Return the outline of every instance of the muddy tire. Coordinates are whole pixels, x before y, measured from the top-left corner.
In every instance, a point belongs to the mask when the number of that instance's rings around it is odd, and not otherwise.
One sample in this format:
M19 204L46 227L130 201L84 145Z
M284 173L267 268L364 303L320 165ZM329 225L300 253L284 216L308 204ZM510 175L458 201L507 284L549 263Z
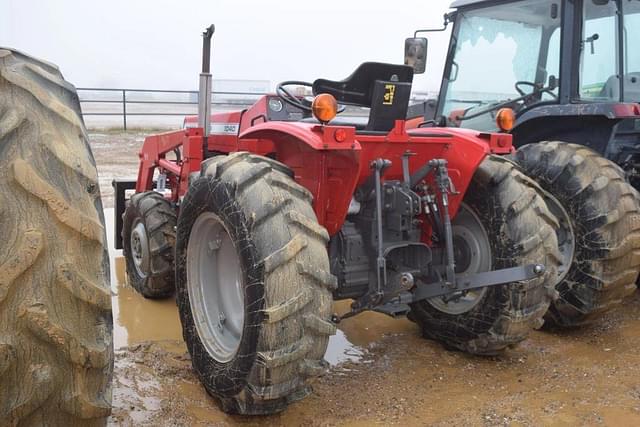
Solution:
M533 263L546 265L546 272L543 277L526 281L490 287L478 292L476 300L459 310L450 309L437 298L412 304L409 317L418 323L425 337L442 342L448 347L479 355L493 355L525 339L532 329L540 327L554 293L552 279L556 274L558 258L554 228L555 218L550 214L538 192L537 185L518 170L516 166L504 158L489 156L479 167L464 198L464 206L478 218L484 229L492 259L481 271L506 268ZM472 260L481 255L476 250L468 257ZM453 219L453 227L457 226L459 217Z
M336 279L330 273L326 246L329 238L327 231L319 225L312 207L312 195L292 179L290 171L283 165L268 158L241 152L213 158L203 163L202 177L193 182L183 202L178 221L176 256L176 291L184 338L192 358L193 367L208 392L221 400L223 411L242 414L268 414L283 410L291 402L306 396L310 390L307 380L324 372L326 363L323 358L330 337L337 330L330 320L332 303L331 291L336 287ZM234 299L227 289L237 286L237 310L225 314L221 305L202 307L202 301ZM213 240L199 241L210 229L202 225L206 221L217 228ZM211 320L201 313L215 312L210 329L200 326ZM201 298L213 288L222 293L209 298ZM209 264L222 265L225 269L201 270ZM204 281L223 285L198 287ZM231 257L226 239L233 241ZM197 248L215 253L215 258Z
M153 191L133 195L130 200L123 216L122 240L128 280L134 289L147 298L155 299L168 297L174 294L175 287L174 282L175 278L174 265L176 214L170 202L160 194Z
M560 142L542 142L523 146L516 152L516 160L530 177L534 177L547 192L551 193L567 212L573 233L575 248L566 276L555 286L561 297L552 304L547 316L548 324L564 327L576 326L587 323L634 292L640 264L640 214L636 192L624 179L624 174L618 166L584 146Z
M14 51L0 48L0 385L0 425L104 425L111 410L111 380L113 367L112 326L108 254L106 248L104 221L95 164L90 150L75 88L64 80L57 67Z

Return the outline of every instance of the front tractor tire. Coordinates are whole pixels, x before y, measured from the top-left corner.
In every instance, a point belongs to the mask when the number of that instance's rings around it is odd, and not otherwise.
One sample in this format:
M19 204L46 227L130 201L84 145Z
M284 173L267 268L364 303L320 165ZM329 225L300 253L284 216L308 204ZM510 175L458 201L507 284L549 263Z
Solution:
M456 299L437 297L412 304L409 318L417 322L425 337L444 343L447 347L479 355L493 355L524 340L532 329L540 327L554 293L553 287L559 258L554 230L555 219L547 209L536 185L507 160L496 156L489 156L479 166L465 195L463 204L452 223L456 256L456 274L469 274L535 263L544 264L547 270L543 277L527 281L494 286L471 291Z
M175 211L170 202L160 194L154 191L133 194L123 216L122 240L128 280L129 284L138 292L145 297L151 299L167 298L174 293L174 258L176 215Z
M225 412L252 415L275 413L285 409L289 403L307 395L310 389L307 380L322 373L326 364L323 358L330 335L335 333L335 325L330 321L332 304L331 290L336 286L336 279L329 272L329 261L326 247L329 237L327 231L319 225L311 205L312 195L293 180L287 167L266 157L240 152L211 158L202 164L202 176L192 183L182 204L178 221L176 255L176 280L177 300L185 339L195 371L208 392L219 399Z
M635 190L625 181L623 172L618 166L585 146L561 142L546 141L523 146L516 152L516 160L528 175L535 178L542 188L550 194L548 202L551 209L560 219L558 237L565 256L563 274L558 277L556 288L561 296L551 306L546 317L549 325L561 327L572 327L591 322L603 312L620 302L634 291L640 264L640 211Z
M65 80L57 67L15 51L0 48L0 426L104 426L111 411L111 383L113 368L112 319L109 268L102 206L95 163L90 148L75 88Z

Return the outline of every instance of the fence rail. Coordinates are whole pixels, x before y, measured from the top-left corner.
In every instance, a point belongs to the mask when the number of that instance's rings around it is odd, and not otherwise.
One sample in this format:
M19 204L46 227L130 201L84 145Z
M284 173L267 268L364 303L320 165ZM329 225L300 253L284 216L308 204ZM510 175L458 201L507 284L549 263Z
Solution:
M83 112L83 117L122 117L122 127L126 131L128 127L128 118L143 116L169 117L193 115L197 114L198 96L198 91L145 89L109 88L98 88L84 87L77 89ZM221 110L250 106L261 96L266 94L262 92L214 91L212 95L212 104ZM426 99L426 93L416 93L411 97L411 102L419 102ZM112 120L109 125L113 126L114 122ZM175 120L170 126L175 126Z
M83 108L83 116L122 116L122 129L127 130L127 118L131 116L184 116L196 114L198 102L198 91L145 89L107 88L77 88L79 98ZM247 106L266 93L258 92L213 91L212 105L225 106ZM162 109L158 106L187 106L196 107L190 109L180 108Z

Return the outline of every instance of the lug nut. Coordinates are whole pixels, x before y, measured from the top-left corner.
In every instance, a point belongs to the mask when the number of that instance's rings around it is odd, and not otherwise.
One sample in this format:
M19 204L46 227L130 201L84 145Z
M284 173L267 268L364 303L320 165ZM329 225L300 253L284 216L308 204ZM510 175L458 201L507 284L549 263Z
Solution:
M546 270L544 265L540 264L536 264L533 269L534 274L535 274L539 276L543 274L544 274L545 270Z

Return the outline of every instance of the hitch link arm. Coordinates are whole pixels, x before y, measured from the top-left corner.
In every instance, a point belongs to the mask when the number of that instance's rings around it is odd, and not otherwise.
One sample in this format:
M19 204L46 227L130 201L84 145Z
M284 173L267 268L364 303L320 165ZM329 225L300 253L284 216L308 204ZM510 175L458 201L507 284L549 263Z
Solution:
M427 284L419 282L413 292L413 298L412 303L429 298L448 295L454 292L466 291L474 289L534 279L543 276L546 270L543 264L527 264L529 265L520 266L497 270L478 273L469 275L459 276L457 280L457 288L452 290L445 282L438 282Z
M376 291L378 296L382 296L383 291L386 287L387 278L386 261L384 254L384 250L382 212L382 197L381 180L384 172L391 164L390 160L382 159L377 159L371 163L371 168L374 169L375 177L375 191L376 213L377 241L377 258L376 262L377 284L376 282L377 287Z
M451 181L448 175L447 162L445 159L432 159L428 164L435 169L435 179L441 196L443 224L446 250L446 255L447 261L445 269L446 284L455 289L456 285L455 263L453 243L453 237L451 221L448 207L449 205L448 195L450 190Z

